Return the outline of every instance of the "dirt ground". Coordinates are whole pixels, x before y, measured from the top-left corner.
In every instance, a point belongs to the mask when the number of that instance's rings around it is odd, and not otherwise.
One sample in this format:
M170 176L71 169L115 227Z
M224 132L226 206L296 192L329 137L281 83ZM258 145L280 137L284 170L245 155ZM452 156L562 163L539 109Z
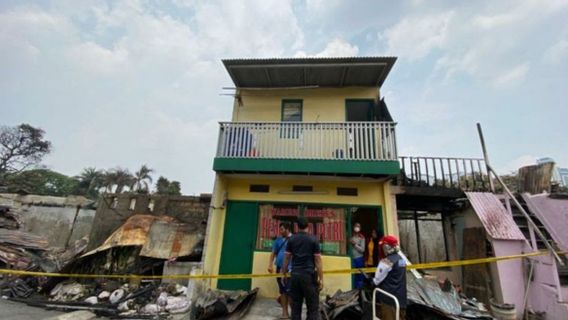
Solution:
M0 299L0 319L7 320L36 320L43 319L63 314L62 312L50 311L40 308L31 307L25 304L9 301L4 299Z

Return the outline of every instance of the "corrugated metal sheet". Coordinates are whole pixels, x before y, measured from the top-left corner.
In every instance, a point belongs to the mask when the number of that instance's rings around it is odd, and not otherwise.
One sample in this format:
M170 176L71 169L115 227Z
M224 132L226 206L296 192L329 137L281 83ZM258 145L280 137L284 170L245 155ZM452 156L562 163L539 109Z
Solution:
M174 218L169 216L135 215L131 217L118 229L98 248L87 253L82 256L86 256L109 249L113 247L126 246L143 246L139 255L153 258L166 259L190 255L203 236L199 232L197 226L193 226L185 223L181 223Z
M525 193L523 197L529 208L537 217L540 220L554 240L559 246L561 250L568 250L568 199L556 198L558 199L551 198L549 194L543 193L545 194L532 195Z
M495 195L491 193L479 192L466 192L466 195L488 234L494 239L507 240L525 240L525 238L513 219L511 215Z
M345 57L341 58L281 58L259 59L233 59L223 60L224 65L236 86L240 88L272 88L307 87L313 86L324 87L367 86L381 86L396 61L396 57Z

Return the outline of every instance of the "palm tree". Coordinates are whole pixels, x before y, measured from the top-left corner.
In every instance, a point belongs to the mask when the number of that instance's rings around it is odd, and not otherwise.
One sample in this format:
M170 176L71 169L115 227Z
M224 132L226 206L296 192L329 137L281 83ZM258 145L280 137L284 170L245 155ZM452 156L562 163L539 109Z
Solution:
M81 172L79 176L75 177L79 180L79 188L83 191L85 195L90 196L96 197L98 194L98 189L102 186L104 173L100 170L93 167L87 167Z
M149 187L153 180L150 174L154 171L145 164L144 163L139 170L134 173L133 179L131 187L130 187L132 191L147 192L149 191Z
M124 187L131 186L134 179L134 177L128 170L128 169L117 168L113 170L114 180L114 182L116 185L115 193L122 193Z
M116 175L114 170L106 170L103 174L101 186L105 188L105 193L112 193L113 189L113 188L116 184Z

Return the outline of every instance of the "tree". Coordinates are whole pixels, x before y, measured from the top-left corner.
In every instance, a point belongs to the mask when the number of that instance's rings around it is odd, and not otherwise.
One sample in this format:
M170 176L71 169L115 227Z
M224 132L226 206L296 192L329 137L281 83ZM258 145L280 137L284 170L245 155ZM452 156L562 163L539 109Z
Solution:
M103 182L104 172L93 167L86 167L76 178L79 182L77 190L77 194L84 195L90 198L95 199L98 197L100 188L103 187Z
M127 169L119 168L108 170L103 174L102 182L102 186L105 187L106 192L122 193L125 187L131 186L134 178L132 174Z
M20 124L19 126L11 127L6 126L0 127L0 175L11 172L20 172L40 162L43 157L51 151L51 142L44 139L45 132L41 129L33 127L27 124Z
M160 176L156 184L156 192L157 194L166 195L181 195L181 187L180 182L176 181L170 181L164 177Z
M5 180L8 192L18 192L22 190L33 194L55 196L66 196L76 194L80 181L76 179L57 172L45 169L35 169L33 170L28 170L16 173L11 173L6 176Z
M169 180L162 176L160 176L156 183L156 193L165 195L168 194L169 187L170 183Z
M151 176L150 175L153 171L153 169L151 169L146 165L142 165L142 166L139 170L134 173L133 182L131 186L131 190L140 192L144 192L148 193L149 187L153 180Z
M127 169L118 168L114 169L114 177L116 186L115 193L122 193L124 187L131 186L134 179L133 175L130 173L128 169Z
M180 182L176 181L172 181L169 186L168 190L168 194L171 195L181 195L181 187Z

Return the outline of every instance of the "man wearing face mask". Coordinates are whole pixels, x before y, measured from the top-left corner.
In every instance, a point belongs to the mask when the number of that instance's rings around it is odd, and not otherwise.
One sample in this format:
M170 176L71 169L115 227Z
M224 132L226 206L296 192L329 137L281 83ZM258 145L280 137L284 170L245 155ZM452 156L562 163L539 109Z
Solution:
M357 221L354 225L352 238L351 239L351 244L352 268L363 268L364 266L365 238L361 232L361 226ZM358 289L362 288L364 280L364 276L361 274L355 274L353 277L354 288Z
M398 239L393 236L387 235L380 240L379 244L385 256L378 264L373 283L383 290L395 296L399 303L400 310L399 315L399 319L405 319L405 312L407 304L406 275L406 262L399 254L400 249ZM386 320L392 320L396 319L395 301L391 298L379 293L378 299L381 304L381 319Z

